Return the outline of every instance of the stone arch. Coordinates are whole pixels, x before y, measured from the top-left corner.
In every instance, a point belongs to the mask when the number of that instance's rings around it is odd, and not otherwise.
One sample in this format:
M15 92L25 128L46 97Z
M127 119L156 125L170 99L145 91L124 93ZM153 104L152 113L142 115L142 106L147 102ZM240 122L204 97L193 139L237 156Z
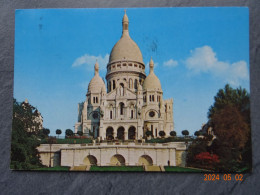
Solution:
M128 139L135 139L136 137L136 128L134 126L130 126L128 130Z
M114 138L114 130L110 125L108 128L107 126L106 133L106 139L109 140L113 140Z
M117 138L120 139L124 140L125 136L124 138L125 128L122 126L120 126L117 130Z
M118 154L117 154L113 156L112 156L110 160L110 165L115 166L121 166L125 165L125 159L122 155Z
M153 165L153 161L151 157L148 155L143 155L139 158L138 163L140 165L145 165L149 166Z
M89 166L96 165L97 165L97 161L96 157L92 155L89 155L85 157L83 161L84 166L85 165L89 165L87 166L91 165Z

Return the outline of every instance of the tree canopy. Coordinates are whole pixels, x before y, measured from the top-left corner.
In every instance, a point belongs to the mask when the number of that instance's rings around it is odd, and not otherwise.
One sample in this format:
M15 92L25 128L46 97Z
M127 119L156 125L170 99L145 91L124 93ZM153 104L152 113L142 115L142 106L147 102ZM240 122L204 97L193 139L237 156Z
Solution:
M66 129L65 133L67 137L68 136L72 136L74 134L72 130L70 129Z
M41 124L34 121L34 113L35 108L27 103L25 107L23 103L18 103L15 98L13 101L13 117L12 130L11 153L11 167L15 169L32 169L41 166L41 163L39 157L37 148L40 144L40 131ZM31 131L33 129L36 131Z
M209 108L208 117L210 119L212 119L217 112L223 109L227 106L233 106L237 108L239 112L243 115L248 123L250 123L250 97L248 92L240 87L236 89L234 89L227 84L228 85L225 85L224 89L220 89L214 98L214 104Z
M174 137L175 136L178 134L174 131L172 131L171 130L170 135Z
M227 172L236 171L244 167L251 168L251 146L250 123L250 97L248 92L240 87L236 89L234 89L227 84L224 88L219 90L214 98L214 104L209 108L208 115L209 120L205 127L208 128L212 128L213 135L208 135L206 129L202 131L205 138L194 142L189 149L188 154L187 162L191 167L195 157L199 153L208 152L213 155L215 154L219 157L219 161L216 163L215 170ZM195 133L197 137L200 131Z
M146 136L151 136L152 135L152 131L148 131L150 130L146 131L145 135L146 133Z
M164 131L159 131L159 135L162 137L164 137L166 135Z
M77 131L77 134L80 136L84 135L83 134L83 132L81 131Z
M42 132L45 136L48 136L50 134L50 130L46 128L44 128L43 127Z
M57 129L56 132L57 135L59 135L63 132L62 131L61 129Z
M189 131L187 130L183 130L182 133L182 135L187 136L189 135Z

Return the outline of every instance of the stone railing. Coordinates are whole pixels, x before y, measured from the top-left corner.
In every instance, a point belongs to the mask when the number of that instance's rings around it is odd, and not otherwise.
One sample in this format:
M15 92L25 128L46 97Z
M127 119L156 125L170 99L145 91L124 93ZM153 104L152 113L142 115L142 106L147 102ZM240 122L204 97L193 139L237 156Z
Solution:
M158 143L143 143L125 142L107 142L103 143L96 143L84 144L86 143L78 144L42 144L37 148L39 151L40 152L58 152L62 149L72 149L91 148L100 148L119 147L132 147L151 148L174 148L178 150L186 150L186 146L185 142L178 142Z

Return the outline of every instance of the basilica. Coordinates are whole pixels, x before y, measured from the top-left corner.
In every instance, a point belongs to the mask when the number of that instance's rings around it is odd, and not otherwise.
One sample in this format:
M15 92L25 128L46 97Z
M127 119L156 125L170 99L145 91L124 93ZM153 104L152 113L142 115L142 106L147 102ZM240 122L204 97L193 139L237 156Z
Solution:
M97 61L94 67L94 76L89 83L85 101L78 104L78 119L75 125L75 133L82 131L84 135L91 136L97 139L104 140L111 140L115 139L122 140L132 140L141 139L146 136L146 132L150 130L153 137L158 137L160 131L164 131L166 136L169 136L170 131L174 131L173 114L173 99L164 100L162 87L159 79L154 72L154 63L151 57L149 65L150 71L148 77L145 72L145 66L142 54L138 46L131 38L129 34L129 22L128 17L125 12L122 22L122 35L120 39L114 46L111 51L109 61L107 65L106 84L99 75L99 65Z

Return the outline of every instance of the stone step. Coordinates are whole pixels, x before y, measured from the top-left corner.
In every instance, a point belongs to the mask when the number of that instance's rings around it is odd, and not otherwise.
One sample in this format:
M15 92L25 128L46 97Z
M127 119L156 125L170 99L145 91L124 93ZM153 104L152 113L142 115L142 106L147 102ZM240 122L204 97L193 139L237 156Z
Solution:
M157 172L161 172L162 170L161 171L160 166L145 166L145 171Z
M70 171L85 171L89 170L90 166L83 165L81 166L74 166L70 168Z

